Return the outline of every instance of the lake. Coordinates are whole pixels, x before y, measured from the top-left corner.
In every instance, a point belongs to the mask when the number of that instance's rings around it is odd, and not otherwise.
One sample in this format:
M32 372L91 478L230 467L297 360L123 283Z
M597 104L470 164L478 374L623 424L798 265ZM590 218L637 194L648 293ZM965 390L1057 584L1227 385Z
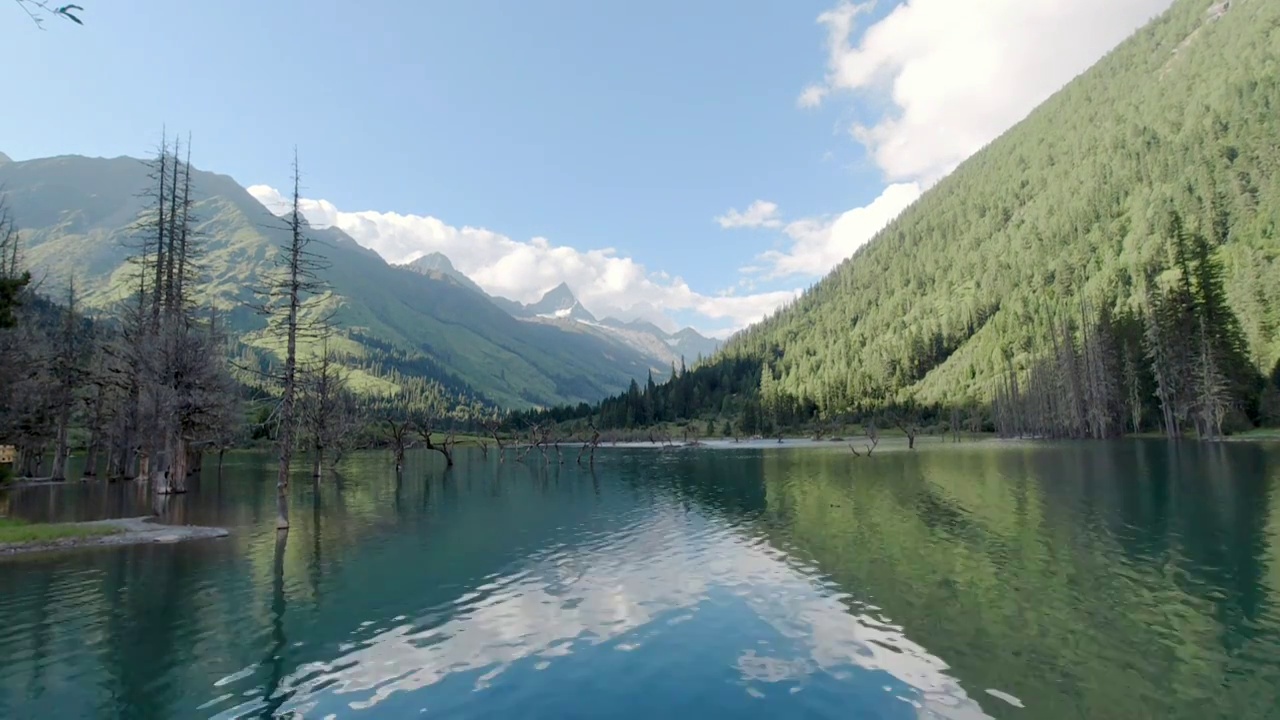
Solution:
M674 450L601 448L594 468L496 461L468 450L447 473L438 455L414 452L398 478L388 452L353 456L317 485L301 473L292 484L292 530L276 534L271 459L247 453L230 456L221 476L210 467L188 495L169 499L160 511L168 521L227 526L229 539L13 557L0 562L0 718L408 718L1119 718L1280 718L1280 446L1248 443L944 443L930 437L914 452L882 446L868 459L842 448L732 447ZM71 485L0 492L0 511L34 519L87 519L147 514L151 500L128 486Z

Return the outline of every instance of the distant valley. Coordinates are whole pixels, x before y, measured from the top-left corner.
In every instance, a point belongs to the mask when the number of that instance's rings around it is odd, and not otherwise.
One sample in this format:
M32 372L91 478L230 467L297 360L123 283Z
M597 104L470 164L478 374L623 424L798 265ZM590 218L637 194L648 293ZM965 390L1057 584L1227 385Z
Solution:
M649 358L653 362L655 378L661 379L670 373L670 367L684 363L689 364L714 354L720 346L719 341L704 336L690 327L670 334L652 323L639 319L626 322L610 317L598 319L579 302L567 284L562 283L547 291L536 303L522 304L505 298L488 295L480 286L455 268L444 254L433 252L401 266L431 277L451 279L485 297L518 319L592 333L608 343L619 343Z
M669 334L651 324L594 318L564 285L551 289L541 301L527 305L488 295L440 254L430 254L404 266L393 266L337 228L310 228L329 267L325 274L332 289L324 304L333 310L341 335L336 347L357 389L366 394L393 395L414 387L464 400L517 409L595 401L646 377L665 378L674 366L714 352L718 343L689 329ZM108 312L128 293L129 261L142 204L139 193L148 187L148 166L138 159L65 156L15 162L0 154L0 182L23 240L25 258L46 294L58 295L73 278L89 307ZM253 288L260 284L287 232L280 220L229 176L196 170L193 175L197 228L204 246L202 269L208 281L204 299L227 315L232 327L249 350L270 356L274 349L262 333L263 323L249 308Z

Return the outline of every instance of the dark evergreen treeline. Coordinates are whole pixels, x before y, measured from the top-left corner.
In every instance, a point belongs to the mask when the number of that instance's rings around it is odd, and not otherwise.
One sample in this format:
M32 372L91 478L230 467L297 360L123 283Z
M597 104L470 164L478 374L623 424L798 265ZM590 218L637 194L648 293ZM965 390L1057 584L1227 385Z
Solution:
M589 418L602 429L632 429L704 416L717 417L735 424L729 429L748 434L767 431L779 424L790 425L800 419L804 411L788 399L774 394L766 402L759 393L762 377L762 364L754 358L728 358L689 369L682 363L679 368L673 367L670 379L657 385L651 375L643 387L633 381L627 391L593 406L584 404L511 414L509 424L514 427L549 421L560 423Z
M1142 302L1136 310L1113 311L1114 298L1095 309L1083 299L1076 313L1061 312L1026 371L1017 371L1008 355L1008 370L996 392L992 409L994 424L1004 435L1053 437L1104 438L1153 430L1177 437L1192 431L1200 438L1217 439L1227 432L1280 421L1274 377L1263 377L1250 361L1240 322L1228 304L1223 265L1210 238L1186 228L1176 211L1169 218L1170 269L1147 278Z
M1187 227L1176 210L1167 217L1167 265L1147 276L1140 305L1117 309L1117 297L1104 298L1097 304L1081 296L1074 307L1062 305L1057 297L1044 297L1042 311L1051 319L1038 341L1004 351L1005 369L991 398L946 404L868 396L834 410L786 392L774 364L784 353L776 347L765 362L749 356L727 356L688 370L682 367L667 383L633 384L629 391L591 406L585 404L511 415L513 425L588 421L602 429L629 429L670 422L709 420L708 430L724 435L771 434L785 429L857 422L901 426L905 431L927 425L947 430L995 430L1007 436L1109 438L1129 433L1160 432L1179 437L1190 432L1209 439L1257 425L1280 423L1280 377L1262 375L1251 361L1239 319L1229 305L1223 264L1211 237ZM945 352L945 338L923 352ZM1023 367L1014 364L1019 355L1029 358Z

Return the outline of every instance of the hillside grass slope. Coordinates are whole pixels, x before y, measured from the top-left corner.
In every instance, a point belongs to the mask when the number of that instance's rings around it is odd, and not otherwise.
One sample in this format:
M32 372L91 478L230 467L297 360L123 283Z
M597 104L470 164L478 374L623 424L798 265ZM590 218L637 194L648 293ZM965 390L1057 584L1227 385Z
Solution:
M481 398L503 407L520 408L592 401L625 388L632 379L645 377L653 365L639 353L581 332L522 322L450 277L432 277L390 265L337 229L310 230L329 266L324 275L333 290L323 303L336 311L335 321L343 334L336 347L359 389L384 396L406 389L405 378L425 378L453 393ZM60 292L73 277L88 305L109 312L130 290L132 271L127 261L148 186L147 165L135 159L65 156L0 164L0 181L23 237L26 259L47 292ZM272 353L277 348L261 333L264 323L251 309L254 288L261 285L286 234L285 225L230 177L198 171L193 174L197 228L204 245L202 298L229 315L231 326L246 344Z

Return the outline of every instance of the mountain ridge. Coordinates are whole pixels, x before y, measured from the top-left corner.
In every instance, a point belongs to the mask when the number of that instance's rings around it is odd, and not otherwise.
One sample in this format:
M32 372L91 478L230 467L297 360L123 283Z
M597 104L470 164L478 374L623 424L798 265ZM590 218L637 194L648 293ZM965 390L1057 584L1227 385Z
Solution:
M483 296L514 317L525 321L555 324L567 330L591 332L605 342L620 344L649 358L651 371L659 378L669 376L671 367L679 364L686 358L690 361L709 356L719 348L721 342L705 336L692 327L685 327L673 333L668 333L649 321L638 319L625 322L613 317L599 319L582 305L567 282L563 281L543 293L539 300L526 304L486 293L480 286L455 267L445 254L435 251L398 266L422 273L448 277Z
M363 385L382 394L404 388L394 371L411 378L415 368L431 367L441 382L472 388L487 400L506 407L525 408L595 400L647 375L654 365L644 355L586 333L522 322L452 278L432 277L390 265L337 228L310 228L317 250L330 261L326 275L334 290L330 300L349 339L342 347ZM89 158L67 155L0 164L0 182L23 238L27 263L56 287L75 277L88 307L106 311L128 292L126 261L143 201L138 195L149 186L146 162L132 158ZM254 283L269 267L284 238L283 222L229 176L193 169L196 230L204 241L207 282L201 285L204 298L228 314L233 328L252 346L270 352L270 343L260 335L262 321L249 308Z

